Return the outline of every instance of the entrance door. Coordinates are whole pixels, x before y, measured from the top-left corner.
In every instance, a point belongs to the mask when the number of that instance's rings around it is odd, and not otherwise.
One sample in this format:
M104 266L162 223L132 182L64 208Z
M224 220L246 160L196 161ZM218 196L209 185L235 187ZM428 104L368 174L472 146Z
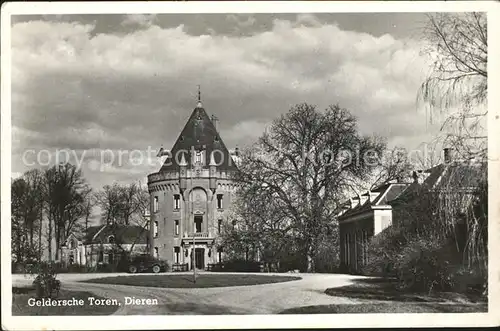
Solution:
M195 251L195 265L197 269L204 269L204 248L196 248Z

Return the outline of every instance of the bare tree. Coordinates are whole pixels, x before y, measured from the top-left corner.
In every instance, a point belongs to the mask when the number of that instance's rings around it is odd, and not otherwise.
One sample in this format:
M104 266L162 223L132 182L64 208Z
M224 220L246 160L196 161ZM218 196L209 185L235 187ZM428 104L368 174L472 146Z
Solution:
M91 190L85 180L81 171L73 165L68 163L54 166L46 171L47 185L47 203L49 211L49 232L52 232L52 226L54 226L54 230L56 247L55 258L59 260L60 252L63 243L72 231L78 230L81 222L86 213L86 197L91 194Z
M254 260L259 256L261 260L268 268L272 265L278 265L281 258L286 254L293 243L292 231L292 224L282 200L275 198L277 194L260 183L255 182L242 186L238 192L238 197L233 203L229 214L221 229L222 233L216 245L224 248L230 258L242 258Z
M314 105L300 104L291 108L289 112L274 121L269 131L264 134L253 148L245 152L242 156L240 170L234 178L243 185L248 185L265 189L279 207L281 211L275 220L285 223L289 222L290 232L304 252L308 271L314 271L314 261L318 246L318 240L327 232L333 232L335 216L342 200L344 191L354 179L367 179L385 147L385 143L373 137L363 137L357 131L356 120L348 111L337 106L331 106L323 112L317 110ZM262 190L256 189L254 194L262 194ZM254 208L248 203L248 208Z
M121 216L122 200L122 194L123 188L116 183L112 185L105 185L102 190L96 193L96 201L100 208L101 208L103 220L107 223L113 222L120 220Z
M39 257L41 240L39 230L42 226L42 220L41 209L43 205L43 191L44 179L42 174L39 170L35 169L26 172L12 183L11 189L12 193L12 223L13 247L19 263L26 258L32 258ZM38 239L36 243L34 239Z
M149 219L144 215L149 206L149 195L146 189L141 187L140 183L133 183L126 185L116 184L104 186L102 190L96 193L96 202L101 209L103 218L108 225L112 227L115 240L114 244L117 251L131 253L137 242L149 225ZM134 238L132 244L128 250L123 247L122 232L128 225L134 225L139 226L141 230Z
M26 212L24 198L28 189L26 181L22 178L17 178L12 182L11 189L11 220L12 224L11 231L12 238L11 242L12 248L12 253L16 262L20 262L24 261L26 249L28 242L26 234L25 219Z
M485 13L469 12L471 13L439 13L428 16L428 22L424 30L424 37L428 44L424 51L433 61L430 73L422 85L419 92L419 99L431 106L431 117L434 108L447 113L447 117L441 129L447 132L446 143L454 147L457 153L461 154L463 158L484 158L486 154L486 141L487 137L485 128L487 111L484 105L487 94L487 19Z
M408 178L411 171L412 167L409 157L409 152L405 149L400 147L396 147L387 151L386 151L380 161L380 163L373 172L373 176L370 180L371 185L368 189L372 189L380 185L391 181L404 182L408 182Z

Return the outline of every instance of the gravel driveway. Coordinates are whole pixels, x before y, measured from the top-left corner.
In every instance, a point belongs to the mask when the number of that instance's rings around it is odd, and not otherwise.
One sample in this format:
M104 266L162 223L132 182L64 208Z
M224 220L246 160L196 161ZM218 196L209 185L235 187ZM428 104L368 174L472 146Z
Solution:
M122 276L125 274L107 274L61 274L57 276L62 282L63 288L70 290L83 290L91 292L103 297L117 299L122 304L115 314L125 315L176 314L274 314L290 308L313 305L357 303L353 299L329 296L323 293L328 288L348 285L361 276L330 274L290 274L303 279L279 283L245 286L185 289L141 287L119 285L80 283L80 281L104 277ZM158 305L125 305L125 297L134 297L140 299L158 299ZM32 280L28 277L23 275L13 275L13 286L25 286L31 284ZM156 277L166 276L164 274L160 274ZM271 276L274 274L265 274Z

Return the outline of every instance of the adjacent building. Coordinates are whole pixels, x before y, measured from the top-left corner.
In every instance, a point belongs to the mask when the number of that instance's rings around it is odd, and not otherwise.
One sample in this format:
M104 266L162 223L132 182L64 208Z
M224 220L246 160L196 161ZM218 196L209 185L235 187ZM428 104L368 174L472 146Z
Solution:
M344 207L338 218L339 224L341 265L348 271L354 273L359 273L361 269L367 262L367 245L370 239L392 225L393 219L392 207L389 202L398 197L411 184L398 182L383 184L372 190L356 196L352 198L344 204Z
M205 269L207 264L220 262L223 258L223 248L217 245L217 237L221 233L224 222L228 222L229 212L237 186L233 179L233 174L237 171L238 149L230 153L216 128L217 118L209 117L198 98L198 103L170 151L160 150L160 156L168 156L159 171L148 176L148 186L151 202L150 241L151 241L150 252L154 256L168 261L172 264L188 264L189 268Z
M412 181L407 183L392 182L381 185L373 190L356 196L345 203L344 208L338 217L340 231L340 254L342 266L350 273L360 273L363 266L368 263L367 245L370 239L390 226L406 226L407 221L425 212L423 208L429 205L422 200L426 198L449 197L456 195L460 196L452 200L460 202L450 207L464 210L471 204L475 191L482 176L485 176L483 163L466 162L454 159L450 149L444 148L444 162L427 170L412 171ZM426 195L427 191L435 195Z
M84 235L70 234L62 246L61 253L61 261L68 265L76 264L91 267L95 267L99 265L113 265L118 262L122 254L135 254L148 253L149 239L149 229L138 225L124 225L111 223L107 224L89 227Z

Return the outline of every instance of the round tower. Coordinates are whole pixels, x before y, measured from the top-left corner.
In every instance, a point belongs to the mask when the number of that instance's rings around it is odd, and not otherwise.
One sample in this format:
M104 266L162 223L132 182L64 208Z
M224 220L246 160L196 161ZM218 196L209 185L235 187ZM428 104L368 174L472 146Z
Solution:
M198 103L184 127L171 150L162 154L168 156L158 172L148 175L148 185L151 201L150 239L151 245L150 254L167 261L176 268L187 264L190 270L195 264L197 269L205 269L208 264L220 262L224 253L215 244L216 239L220 233L227 218L236 187L232 175L237 169L236 163L229 152L216 129L216 118L208 116L199 99Z

